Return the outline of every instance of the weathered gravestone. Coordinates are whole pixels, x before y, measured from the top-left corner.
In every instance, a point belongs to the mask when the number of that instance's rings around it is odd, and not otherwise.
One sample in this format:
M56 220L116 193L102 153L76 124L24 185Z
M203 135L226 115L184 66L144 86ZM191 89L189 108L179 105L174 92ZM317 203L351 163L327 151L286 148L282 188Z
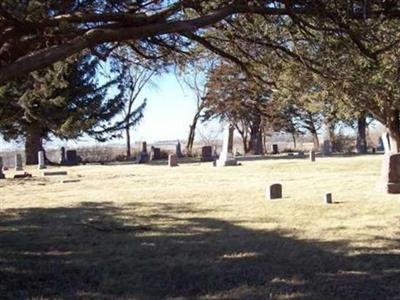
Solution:
M383 157L382 167L381 172L381 179L377 185L376 189L381 192L385 192L391 194L400 194L400 154L394 154L386 153Z
M178 160L177 155L173 154L170 154L168 158L168 163L169 167L174 167L178 166Z
M18 171L22 171L23 169L22 158L21 154L16 154L15 157L15 170Z
M272 154L279 154L278 144L277 146L277 144L273 144L272 147Z
M59 181L64 184L69 183L78 183L82 180L76 179L68 179L64 180Z
M377 149L377 151L382 151L386 150L384 148L383 140L382 137L379 137Z
M274 183L269 186L267 190L267 199L271 200L276 199L281 199L282 197L282 185L278 183Z
M311 162L315 162L316 158L316 154L314 150L311 150L309 154L310 160Z
M15 174L13 178L16 179L20 179L29 178L33 177L31 176L33 175L26 172L22 173L24 174Z
M77 154L77 151L75 150L67 150L66 153L66 164L71 166L78 165L80 162L80 158Z
M45 159L44 151L39 151L38 154L38 169L44 169L46 168Z
M65 148L63 147L61 147L60 152L60 163L61 165L66 164L66 157Z
M145 142L143 142L141 151L138 155L136 159L136 162L140 164L147 163L149 160L149 155L147 151L147 143Z
M64 176L68 175L67 171L45 171L44 173L43 171L43 176Z
M297 155L297 157L302 158L306 157L305 156L305 155L304 151L299 151Z
M330 193L325 193L324 200L325 203L328 204L332 204L333 202L332 198L332 194Z
M215 165L218 167L230 166L234 166L238 165L237 161L234 156L233 153L233 146L234 128L232 125L228 124L225 128L223 142L223 147L219 158L216 162Z
M179 158L183 157L183 155L181 149L181 144L178 140L178 142L176 146L176 156Z
M0 159L0 179L5 179L5 174L3 172L3 160L1 156Z
M324 140L323 143L321 151L324 156L327 156L331 154L331 142L328 140Z
M151 148L150 160L152 161L156 160L160 160L161 158L161 150L160 148L152 147Z
M201 161L204 162L210 162L214 160L212 153L212 147L210 146L204 146L203 148L202 146Z

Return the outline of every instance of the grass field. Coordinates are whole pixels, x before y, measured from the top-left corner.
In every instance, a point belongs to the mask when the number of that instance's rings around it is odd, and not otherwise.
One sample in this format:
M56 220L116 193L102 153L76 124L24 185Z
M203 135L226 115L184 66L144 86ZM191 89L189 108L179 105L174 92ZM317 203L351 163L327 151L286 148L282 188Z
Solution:
M374 192L374 187L379 178L381 155L372 156L320 158L314 163L299 159L272 159L244 162L240 167L213 168L211 164L182 164L176 168L158 165L83 166L67 168L70 178L78 178L82 182L63 184L59 178L36 177L28 180L15 181L11 180L0 181L0 299L276 299L400 299L400 196L386 195ZM283 184L284 200L266 201L265 194L267 183L279 182ZM335 203L331 205L323 204L324 192L332 192ZM39 175L38 171L31 169L32 173Z

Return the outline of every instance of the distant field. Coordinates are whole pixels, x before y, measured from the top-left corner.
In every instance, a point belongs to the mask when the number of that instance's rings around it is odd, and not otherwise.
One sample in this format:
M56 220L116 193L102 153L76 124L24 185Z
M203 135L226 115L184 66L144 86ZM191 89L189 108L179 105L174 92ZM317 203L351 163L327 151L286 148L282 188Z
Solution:
M46 178L39 176L29 180L16 181L10 180L0 181L0 299L276 299L400 299L400 196L384 195L373 191L379 176L381 156L318 158L316 164L304 159L274 159L246 161L239 167L215 168L209 163L182 164L172 169L164 165L142 165L84 166L65 168L70 174L66 178L81 179L79 183L62 184L60 177ZM267 183L279 182L283 184L284 200L266 201L265 194ZM325 206L323 199L324 192L332 192L335 204ZM40 175L33 167L30 172Z

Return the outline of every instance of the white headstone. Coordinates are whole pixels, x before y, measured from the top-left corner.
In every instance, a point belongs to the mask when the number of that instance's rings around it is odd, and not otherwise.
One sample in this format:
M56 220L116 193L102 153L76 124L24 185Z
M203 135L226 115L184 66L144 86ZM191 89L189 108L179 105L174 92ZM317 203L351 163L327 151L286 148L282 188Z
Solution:
M15 170L18 171L22 171L23 169L22 162L22 158L21 154L16 154L15 157Z
M216 162L216 166L220 167L237 165L237 161L234 156L232 152L232 149L228 149L230 148L230 144L233 138L234 129L232 125L227 124L224 131L223 142L222 150L218 160Z
M384 148L385 155L386 154L391 153L391 146L389 133L386 132L381 135L383 136L381 136Z
M38 154L38 169L44 169L46 168L45 159L44 151L39 151Z

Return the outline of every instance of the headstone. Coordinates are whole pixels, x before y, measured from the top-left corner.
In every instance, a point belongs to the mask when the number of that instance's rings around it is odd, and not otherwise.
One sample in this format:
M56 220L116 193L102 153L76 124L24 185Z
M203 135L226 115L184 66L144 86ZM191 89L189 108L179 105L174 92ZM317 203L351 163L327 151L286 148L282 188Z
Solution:
M381 171L381 177L380 181L377 186L377 190L381 192L385 192L391 194L400 194L400 154L384 154Z
M272 154L279 154L278 144L277 146L277 144L273 144L272 147Z
M160 160L161 158L161 150L160 148L152 147L151 149L150 160L152 161L156 160Z
M5 176L3 172L3 160L1 156L0 159L0 179L5 179Z
M297 157L302 158L306 157L305 156L305 155L304 151L299 151L297 155Z
M71 166L74 165L78 165L80 162L80 158L77 154L77 151L75 150L67 150L66 153L66 164Z
M174 167L178 166L178 159L176 154L170 154L168 158L168 163L169 167Z
M81 181L78 179L67 179L65 180L61 180L61 183L65 183L63 184L68 183L77 183Z
M33 175L26 172L22 173L24 174L18 174L14 175L14 177L12 178L16 179L31 178L32 176Z
M137 157L136 162L140 164L147 163L149 160L149 155L147 151L147 143L145 142L142 143L142 148L140 153L139 153Z
M38 169L44 169L46 168L45 159L44 151L39 151L38 154Z
M386 133L383 133L381 137L384 150L385 154L391 153L391 143L389 133L385 132Z
M65 171L45 171L44 173L43 171L43 176L65 176L69 174Z
M204 146L203 148L202 146L201 161L204 162L209 162L214 160L212 151L212 147L210 146Z
M331 154L331 144L329 140L324 140L323 143L322 147L322 151L321 151L324 156L327 156Z
M383 141L382 137L380 137L378 143L377 151L383 151L385 150L384 147Z
M327 204L331 204L333 203L332 198L332 194L330 193L326 193L324 197L324 202Z
M238 165L237 161L234 156L232 150L233 152L233 140L234 128L232 125L228 124L225 129L224 134L223 143L223 147L220 155L218 160L216 161L215 165L218 167L230 166L234 166Z
M66 164L66 157L65 148L63 147L61 147L60 152L60 163L61 165Z
M281 199L282 197L282 185L277 183L273 184L271 184L267 190L267 198L270 200L277 199Z
M183 157L183 155L181 149L181 145L179 141L178 142L176 146L176 156L179 158Z
M215 146L214 145L212 155L214 158L218 157L217 147Z
M316 158L316 154L314 150L311 150L309 154L310 160L311 162L315 162Z
M23 169L22 161L22 157L21 154L16 154L15 157L15 170L18 171L22 171Z

